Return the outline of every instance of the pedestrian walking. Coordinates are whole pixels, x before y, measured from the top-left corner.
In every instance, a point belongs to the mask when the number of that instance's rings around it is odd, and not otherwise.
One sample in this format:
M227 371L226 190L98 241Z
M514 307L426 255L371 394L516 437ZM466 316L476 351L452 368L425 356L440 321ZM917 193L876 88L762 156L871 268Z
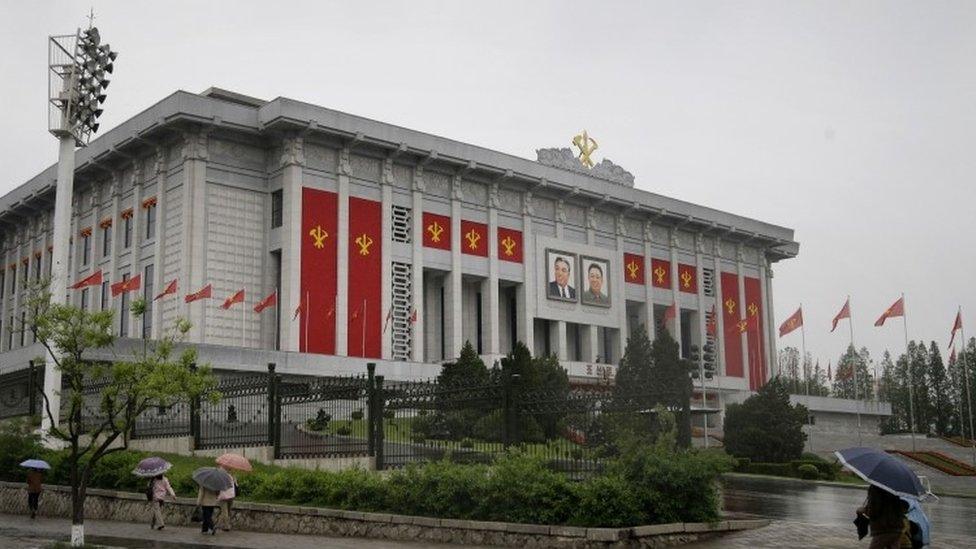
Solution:
M216 531L213 516L218 503L218 492L200 486L198 492L197 501L197 505L201 507L202 512L201 533L215 535Z
M176 495L169 481L164 475L160 474L150 479L147 494L151 496L150 503L152 514L150 527L154 529L161 530L165 527L162 511L163 503L168 499L174 500Z
M213 514L220 501L218 497L221 492L233 488L234 482L232 478L225 470L212 467L202 467L193 472L192 478L199 486L197 501L202 513L201 527L203 533L216 534Z
M43 470L39 469L29 469L27 473L27 485L28 507L31 519L35 519L39 506L39 499L43 490Z
M218 493L218 500L220 511L215 525L225 531L230 531L231 527L231 520L230 515L234 499L236 498L237 488L237 483L235 478L228 472L234 484L228 488L223 490Z
M867 498L864 505L858 509L857 514L868 517L871 541L868 549L911 549L912 545L908 520L906 514L908 510L908 504L898 497L873 485L868 488Z

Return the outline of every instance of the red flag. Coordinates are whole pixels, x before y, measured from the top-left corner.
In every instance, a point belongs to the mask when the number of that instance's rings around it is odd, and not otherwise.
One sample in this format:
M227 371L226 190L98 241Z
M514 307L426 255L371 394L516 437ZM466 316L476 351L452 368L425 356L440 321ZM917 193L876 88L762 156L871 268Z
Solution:
M177 279L173 279L166 287L163 292L154 297L154 301L158 300L167 295L175 294L177 291Z
M677 315L676 303L673 301L672 305L668 306L665 311L662 320L662 324L666 324L670 320L675 319Z
M111 294L113 298L123 293L139 289L141 284L141 274L137 274L137 275L129 279L118 282L111 285Z
M779 328L779 336L782 337L800 327L803 325L802 307L799 307L796 312L787 319Z
M269 307L273 306L277 304L277 290L276 290L258 303L253 309L255 313L260 313Z
M949 365L953 365L956 362L957 358L956 351L954 347L952 347L951 353L949 357Z
M299 315L304 312L305 308L305 303L302 299L302 301L300 301L294 312L293 317L293 321L298 318Z
M715 307L714 303L709 315L706 315L706 334L712 336L716 335L717 327L717 320Z
M195 293L189 294L185 296L185 302L190 303L199 300L212 298L212 284L208 284L203 288Z
M72 289L79 289L91 286L96 286L101 285L103 280L102 272L103 271L99 270L85 278L77 282L70 287Z
M385 333L393 316L393 311L391 306L386 316L384 324L383 333Z
M883 313L875 323L875 326L883 326L884 322L889 318L894 317L904 316L904 297L900 298Z
M241 289L231 296L227 298L221 306L222 309L229 309L233 305L237 303L243 303L245 298L245 290Z
M410 322L412 323L416 323L418 319L418 313L416 308L413 308L410 318Z
M849 297L838 314L834 318L832 322L832 326L831 333L835 330L838 323L841 319L850 319L850 314Z
M961 311L958 311L954 324L951 331L951 338L948 346L952 347L954 341L955 333L963 328L961 316Z

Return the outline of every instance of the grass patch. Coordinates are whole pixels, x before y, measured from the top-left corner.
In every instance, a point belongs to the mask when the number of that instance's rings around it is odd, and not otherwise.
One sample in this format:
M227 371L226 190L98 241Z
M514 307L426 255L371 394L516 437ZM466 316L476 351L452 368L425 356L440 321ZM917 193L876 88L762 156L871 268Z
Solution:
M888 452L905 456L952 476L976 476L976 468L938 452L930 451L916 451L916 452L896 450L889 450Z

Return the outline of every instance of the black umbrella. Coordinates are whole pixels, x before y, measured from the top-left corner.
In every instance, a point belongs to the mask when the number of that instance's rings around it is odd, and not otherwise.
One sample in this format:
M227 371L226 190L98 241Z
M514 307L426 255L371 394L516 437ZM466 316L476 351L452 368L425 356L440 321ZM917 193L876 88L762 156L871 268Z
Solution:
M203 467L196 470L192 475L193 480L199 485L204 488L211 491L218 492L231 488L234 484L232 477L225 471L221 469L212 467Z
M869 483L897 496L909 499L924 499L928 494L915 472L905 464L890 454L876 449L859 447L846 449L834 452L842 464Z

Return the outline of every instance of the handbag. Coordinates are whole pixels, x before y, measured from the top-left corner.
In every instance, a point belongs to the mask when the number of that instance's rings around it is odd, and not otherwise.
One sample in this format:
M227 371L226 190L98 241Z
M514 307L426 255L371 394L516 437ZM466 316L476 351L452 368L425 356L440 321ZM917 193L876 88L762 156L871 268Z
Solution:
M153 499L154 493L154 487L155 479L149 481L145 492L147 499L150 503Z
M864 538L868 533L869 519L864 515L858 512L853 522L856 527L859 540Z
M202 522L202 509L198 504L193 510L190 518L191 522Z

